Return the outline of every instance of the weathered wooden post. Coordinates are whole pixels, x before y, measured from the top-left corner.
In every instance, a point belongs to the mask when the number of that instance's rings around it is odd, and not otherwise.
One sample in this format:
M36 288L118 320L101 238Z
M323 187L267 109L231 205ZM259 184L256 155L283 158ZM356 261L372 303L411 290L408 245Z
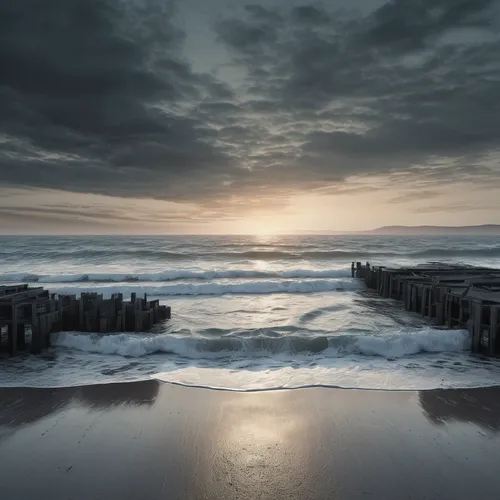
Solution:
M120 332L123 331L123 319L122 321L123 315L122 310L121 310L117 312L116 323L116 331Z
M52 317L49 313L48 315L46 315L45 331L43 339L43 343L42 348L46 348L50 347L50 335L52 324Z
M62 329L63 317L63 300L62 296L58 295L57 302L57 308L56 306L57 314L56 326L55 330L59 333Z
M153 327L155 323L154 316L154 310L155 309L151 308L147 311L148 315L149 323L149 328L151 328Z
M382 295L385 299L386 298L388 297L389 289L388 278L388 274L386 270L384 269L382 272Z
M497 334L498 323L500 306L490 306L490 317L489 340L489 353L492 357L496 354Z
M25 323L22 323L17 325L17 341L18 349L23 350L26 348Z
M397 300L401 300L402 294L402 288L401 290L402 285L402 281L398 276L396 279L396 298Z
M426 286L424 285L422 288L422 289L421 310L421 312L420 310L422 316L425 317L426 315L427 310L426 310L428 302L427 296L428 290Z
M443 324L448 325L448 313L449 309L448 305L449 301L449 297L448 293L445 293L443 300Z
M443 325L444 323L444 303L440 301L436 302L436 320L439 325Z
M141 332L142 330L142 311L138 310L135 310L135 331L137 332Z
M108 318L104 315L100 315L99 320L99 332L102 333L107 333L108 329Z
M126 302L122 302L121 307L121 330L119 331L127 331L127 304Z
M82 331L85 331L85 319L84 310L85 300L83 295L83 293L78 301L79 314L78 319L78 329Z
M435 296L435 292L434 285L430 285L429 288L427 300L428 300L427 309L428 307L428 317L431 319L435 317L434 306Z
M461 327L464 323L464 318L465 314L464 307L464 301L460 296L459 301L459 311L458 322Z
M360 278L361 276L361 262L356 262L356 266L355 275L356 278Z
M142 303L142 299L135 299L134 302L134 312L135 318L134 331L139 332L143 330L143 319L142 308L143 310Z
M482 302L478 302L480 303L475 304L473 310L473 337L472 348L474 352L479 352L482 333Z
M17 331L18 333L17 324L17 309L16 305L12 305L11 310L11 321L8 327L8 329L9 355L13 356L16 354L18 346L17 337Z
M411 285L411 311L413 312L417 312L417 297L418 291L417 287L413 282Z
M31 327L32 331L32 337L31 352L35 354L40 352L46 347L48 343L46 338L49 334L49 315L46 314L45 315L45 311L40 311L44 314L37 316L37 305L35 302L32 306L32 323Z

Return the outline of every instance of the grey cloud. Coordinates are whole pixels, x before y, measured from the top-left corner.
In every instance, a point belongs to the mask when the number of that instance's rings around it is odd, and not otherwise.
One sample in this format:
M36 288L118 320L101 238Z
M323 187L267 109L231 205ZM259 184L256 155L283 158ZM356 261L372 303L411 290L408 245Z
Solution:
M440 193L437 189L424 189L422 190L413 190L405 192L398 196L391 199L390 202L397 204L406 203L416 201L420 201L432 199L438 197Z
M177 27L174 4L160 0L76 0L70 3L63 0L0 2L0 66L9 70L0 72L0 182L4 185L42 187L126 197L146 197L201 204L211 214L228 215L228 205L236 212L257 205L284 206L289 195L307 190L349 193L341 187L346 177L406 172L428 189L428 182L466 180L484 185L500 174L498 160L500 145L500 62L500 37L494 35L499 16L490 0L392 0L368 15L329 10L317 4L272 10L261 5L248 5L241 16L220 19L215 26L218 42L227 49L244 80L243 86L219 80L213 75L195 73L183 54L184 33ZM487 32L491 36L471 44L459 37L463 28ZM442 40L449 31L459 35L452 44Z
M103 206L101 212L97 211L95 207L81 206L69 206L65 208L50 205L42 207L22 207L0 206L0 214L4 217L48 217L52 219L58 219L76 222L83 220L92 221L100 223L109 223L110 221L128 223L143 223L162 224L176 222L194 221L199 222L211 217L205 217L199 214L194 216L184 213L164 215L159 214L143 213L124 214L124 212L111 208L108 206Z
M28 206L25 199L28 195L29 191L15 189L10 192L12 196L9 201L9 190L3 190L2 202L5 198L9 203L0 203L0 231L17 232L19 228L28 227L33 231L37 231L37 222L43 226L49 225L56 231L74 231L87 228L101 228L106 231L126 231L135 225L143 231L164 231L180 229L186 224L197 224L211 221L215 218L228 221L234 219L234 215L219 207L216 212L207 210L194 210L193 206L184 207L180 205L173 208L171 204L159 210L154 210L146 203L114 198L113 200L101 201L95 198L91 204L84 204L78 201L58 201L57 193L50 193L55 201L46 203L37 196L30 196L30 202ZM21 199L17 198L22 192ZM157 206L162 207L161 203Z
M248 24L241 20L236 19L229 21L221 21L217 27L219 38L224 42L233 48L244 52L258 54L258 52L265 44L272 43L276 40L274 29L266 24L260 22L253 25Z
M215 132L196 116L190 116L189 109L208 94L216 98L232 98L229 86L207 75L195 75L180 53L184 36L173 23L173 7L170 2L110 1L104 0L47 1L0 2L0 97L0 139L1 182L113 194L184 198L188 186L173 186L172 181L178 174L208 176L229 168L227 155L211 142Z
M480 36L475 44L440 42L439 36L465 28L485 28L493 32L499 21L493 1L392 0L366 17L338 12L329 14L330 22L322 23L328 14L309 6L291 11L286 24L279 22L270 27L274 40L266 44L259 40L259 51L242 50L230 40L225 41L235 55L234 62L245 67L248 72L248 86L259 99L249 100L248 107L272 123L268 130L289 128L288 137L301 142L299 155L294 148L289 148L289 166L307 169L312 177L325 182L337 176L344 177L350 174L377 173L402 170L440 158L447 160L450 167L446 173L450 181L465 175L474 176L475 161L499 148L500 109L497 97L500 87L500 64L496 55L500 50L500 37L482 41ZM309 13L310 25L306 30L298 12ZM259 23L250 17L245 22L248 29Z
M417 209L413 208L408 211L419 213L441 213L445 212L450 213L462 212L479 211L483 211L498 210L498 205L488 204L472 204L461 202L455 202L457 203L440 204L436 204L420 207Z
M397 0L392 0L376 10L367 20L367 29L364 34L364 41L368 43L386 47L390 50L416 50L421 49L448 30L456 28L489 28L491 24L491 16L490 9L494 4L494 0L409 0L405 1Z
M330 16L322 9L316 6L310 5L304 5L296 7L291 10L291 16L293 20L300 23L309 24L321 24L326 23L330 20Z
M113 222L111 218L107 221L99 221L96 225L96 221L85 221L87 220L78 221L75 225L75 221L68 220L64 223L59 218L55 218L52 214L48 215L44 215L35 213L18 213L12 211L10 212L0 212L1 216L0 223L0 230L5 233L10 234L27 231L34 234L40 232L44 232L74 234L86 230L92 234L96 233L96 226L103 226L107 232L116 226L116 222Z
M275 10L267 9L260 5L253 4L245 5L245 10L251 14L254 18L262 22L270 22L279 23L283 21L283 19L279 13Z

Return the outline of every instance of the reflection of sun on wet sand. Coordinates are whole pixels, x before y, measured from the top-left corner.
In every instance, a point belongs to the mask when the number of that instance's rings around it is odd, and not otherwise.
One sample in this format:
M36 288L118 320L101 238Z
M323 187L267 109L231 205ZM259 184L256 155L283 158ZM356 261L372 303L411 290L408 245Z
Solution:
M416 392L406 391L397 392L325 389L308 389L253 393L240 393L181 387L150 381L57 389L0 389L0 481L3 497L11 499L38 498L175 499L332 499L371 498L385 500L409 498L470 499L491 499L497 496L497 466L500 461L500 388Z

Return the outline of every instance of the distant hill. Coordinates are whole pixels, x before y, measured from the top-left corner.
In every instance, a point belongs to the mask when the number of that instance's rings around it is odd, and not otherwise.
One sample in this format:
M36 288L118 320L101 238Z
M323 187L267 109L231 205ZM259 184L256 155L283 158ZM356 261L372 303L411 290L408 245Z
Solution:
M386 235L467 235L500 236L500 225L494 224L487 224L489 225L465 226L385 226L369 231L364 231L363 234Z

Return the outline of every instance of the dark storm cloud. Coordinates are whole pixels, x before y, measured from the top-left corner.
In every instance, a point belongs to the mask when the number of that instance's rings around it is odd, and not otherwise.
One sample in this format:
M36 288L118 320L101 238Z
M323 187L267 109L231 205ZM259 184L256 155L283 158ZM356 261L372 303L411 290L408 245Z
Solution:
M279 23L282 22L282 18L278 12L274 10L267 9L260 5L246 5L244 9L256 19L263 22Z
M3 185L44 187L95 193L200 202L221 212L228 201L242 207L241 199L271 198L276 204L293 192L310 189L341 192L340 184L349 176L405 171L430 182L468 180L484 184L497 175L500 144L500 50L498 4L492 0L393 0L367 15L330 10L317 3L271 10L261 5L248 5L237 18L221 18L214 27L220 44L230 51L233 66L243 75L243 86L218 80L213 75L196 73L183 54L184 33L180 30L172 3L161 0L46 0L0 0L0 181Z
M330 17L324 10L312 5L304 5L296 7L291 10L291 16L293 21L301 23L321 24L326 23L330 21Z
M0 139L1 180L5 182L104 193L167 197L172 194L174 180L178 181L179 197L186 195L177 174L181 169L184 175L197 175L209 170L216 176L219 170L228 167L228 157L211 143L213 136L211 129L189 114L189 107L209 93L216 98L233 97L230 88L206 75L196 76L180 54L183 35L172 23L172 6L167 2L106 1L102 0L48 1L22 0L18 2L0 2Z
M367 24L368 30L363 34L367 43L385 47L391 50L415 50L422 49L429 43L450 29L463 28L490 28L492 24L490 10L496 0L428 0L410 1L392 0L377 10L368 20Z
M276 35L279 28L282 24L282 18L275 12L256 5L246 7L248 14L248 20L240 19L233 19L223 20L217 23L216 30L221 40L238 51L258 55L258 51L267 47L267 45L276 41Z
M464 160L468 173L474 172L474 165L467 162L467 157L480 155L500 149L500 106L497 97L500 87L500 64L496 54L500 52L498 13L497 4L489 0L470 1L450 0L393 0L365 17L337 12L328 13L317 6L292 10L285 23L277 22L270 26L268 20L248 18L241 33L268 29L274 41L265 45L262 39L247 37L243 48L222 33L221 37L233 53L237 64L243 64L248 72L248 84L255 99L250 106L280 130L295 122L287 134L302 143L298 155L290 150L290 167L306 169L310 175L326 182L334 170L340 177L352 174L373 173L408 168L428 161L435 157ZM456 169L447 172L450 181L463 172ZM467 38L466 28L474 30L472 43ZM226 33L231 21L225 21ZM455 37L452 41L446 40L447 35ZM243 26L237 19L235 26Z

